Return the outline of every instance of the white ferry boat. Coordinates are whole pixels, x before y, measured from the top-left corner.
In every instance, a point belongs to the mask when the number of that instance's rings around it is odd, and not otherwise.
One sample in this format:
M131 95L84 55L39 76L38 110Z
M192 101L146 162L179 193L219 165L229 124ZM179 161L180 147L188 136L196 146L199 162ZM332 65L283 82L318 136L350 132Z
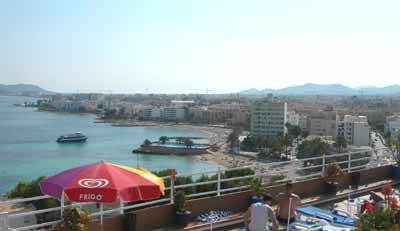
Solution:
M57 142L63 143L70 142L85 142L87 140L87 136L86 136L79 132L76 132L78 133L64 135L60 136L57 140Z

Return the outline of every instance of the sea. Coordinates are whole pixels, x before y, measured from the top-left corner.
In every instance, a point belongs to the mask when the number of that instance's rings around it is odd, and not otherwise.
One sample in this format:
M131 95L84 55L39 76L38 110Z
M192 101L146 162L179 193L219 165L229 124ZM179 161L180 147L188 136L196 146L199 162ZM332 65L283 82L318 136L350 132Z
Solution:
M186 136L207 137L206 133L200 131L170 127L153 126L131 127L113 127L109 124L95 123L95 116L90 114L78 114L51 112L40 112L35 108L13 106L25 102L33 102L37 100L33 98L14 96L0 96L0 194L3 194L15 186L18 181L29 181L42 176L49 176L70 168L84 164L105 161L134 167L139 166L151 170L160 170L174 168L180 173L189 173L217 169L217 165L189 157L169 155L145 154L133 154L132 150L140 146L145 139L156 140L161 136ZM75 132L81 132L89 137L86 143L57 143L56 139L61 135Z

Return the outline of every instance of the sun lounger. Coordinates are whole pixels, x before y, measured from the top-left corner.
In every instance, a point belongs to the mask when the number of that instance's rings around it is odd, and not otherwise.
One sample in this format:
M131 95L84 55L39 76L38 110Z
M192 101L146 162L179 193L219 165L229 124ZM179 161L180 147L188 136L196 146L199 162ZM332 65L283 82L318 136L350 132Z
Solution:
M351 217L344 215L342 215L337 212L333 212L326 210L321 209L313 206L309 206L305 207L296 209L297 214L298 213L306 216L319 218L328 221L330 224L348 227L354 227L357 220L356 218Z
M349 227L347 228L343 227L339 227L331 225L328 221L321 219L313 217L311 217L306 221L313 223L321 225L323 229L323 231L350 231L354 229Z

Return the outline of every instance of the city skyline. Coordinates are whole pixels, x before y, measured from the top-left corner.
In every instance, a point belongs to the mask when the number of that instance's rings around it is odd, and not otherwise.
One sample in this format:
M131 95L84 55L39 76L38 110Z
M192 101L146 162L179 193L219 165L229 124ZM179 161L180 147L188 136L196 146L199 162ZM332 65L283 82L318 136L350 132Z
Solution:
M397 42L400 34L396 26L400 21L396 10L400 3L393 1L377 4L372 1L337 1L333 3L317 1L283 1L275 2L255 1L245 5L238 1L167 2L157 1L136 2L121 1L114 3L69 1L63 2L42 1L34 3L27 1L10 1L0 3L0 18L4 25L0 29L3 36L0 46L0 84L28 83L35 84L52 91L63 92L89 92L110 91L122 93L175 93L204 92L209 88L214 93L231 93L253 88L282 88L311 82L318 84L341 83L350 87L375 85L379 87L396 84L400 72L395 65L400 48Z

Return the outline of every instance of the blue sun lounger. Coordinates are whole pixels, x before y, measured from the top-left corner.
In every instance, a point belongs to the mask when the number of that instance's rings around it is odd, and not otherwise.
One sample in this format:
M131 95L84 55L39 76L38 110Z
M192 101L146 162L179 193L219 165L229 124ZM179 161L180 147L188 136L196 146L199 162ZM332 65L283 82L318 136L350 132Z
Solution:
M321 226L323 231L349 231L354 230L354 227L345 227L335 226L328 222L328 221L321 219L313 217L308 217L307 220L307 222L309 222L313 223L318 224Z
M325 210L312 206L309 206L305 207L296 209L296 212L303 215L313 217L319 218L327 221L331 223L331 224L343 226L348 227L354 227L357 220L357 219L347 216L342 215L335 212L330 212L332 211Z

